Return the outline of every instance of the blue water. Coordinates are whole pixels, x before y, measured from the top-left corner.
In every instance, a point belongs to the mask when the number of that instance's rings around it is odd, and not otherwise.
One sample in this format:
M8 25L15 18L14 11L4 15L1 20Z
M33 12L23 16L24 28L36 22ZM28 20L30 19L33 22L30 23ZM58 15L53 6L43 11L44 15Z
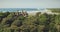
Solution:
M4 12L9 11L10 12L21 11L23 10L28 11L38 11L38 9L36 8L0 8L0 12ZM40 9L40 11L43 11L45 9Z

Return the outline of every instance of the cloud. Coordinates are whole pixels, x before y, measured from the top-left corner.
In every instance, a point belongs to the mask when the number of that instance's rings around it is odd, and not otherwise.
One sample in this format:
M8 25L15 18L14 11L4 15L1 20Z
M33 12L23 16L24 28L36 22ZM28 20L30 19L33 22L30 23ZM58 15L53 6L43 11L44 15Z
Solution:
M0 0L0 8L60 8L60 0Z

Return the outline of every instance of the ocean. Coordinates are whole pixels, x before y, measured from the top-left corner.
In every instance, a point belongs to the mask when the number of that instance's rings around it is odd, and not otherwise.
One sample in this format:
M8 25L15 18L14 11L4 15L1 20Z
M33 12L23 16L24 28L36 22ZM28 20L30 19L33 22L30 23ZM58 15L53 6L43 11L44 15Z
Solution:
M45 9L38 8L40 9L36 8L0 8L0 12L8 12L6 11L11 12L22 11L22 10L25 11L43 11Z

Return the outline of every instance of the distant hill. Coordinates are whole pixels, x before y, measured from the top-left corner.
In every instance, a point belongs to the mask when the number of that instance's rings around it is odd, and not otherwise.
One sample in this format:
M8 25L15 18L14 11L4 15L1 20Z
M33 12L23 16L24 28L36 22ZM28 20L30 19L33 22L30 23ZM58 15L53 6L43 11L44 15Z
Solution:
M60 13L60 8L48 8L46 9L50 10L55 13Z

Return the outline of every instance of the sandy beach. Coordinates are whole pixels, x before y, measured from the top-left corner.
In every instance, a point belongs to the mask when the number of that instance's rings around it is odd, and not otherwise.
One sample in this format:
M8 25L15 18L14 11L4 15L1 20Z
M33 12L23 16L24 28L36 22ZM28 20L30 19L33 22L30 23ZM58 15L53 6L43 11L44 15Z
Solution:
M28 11L26 12L30 15L36 15L37 12L41 12L41 14L45 13L50 14L54 14L58 15L60 13L54 13L49 10L45 10L43 11Z

